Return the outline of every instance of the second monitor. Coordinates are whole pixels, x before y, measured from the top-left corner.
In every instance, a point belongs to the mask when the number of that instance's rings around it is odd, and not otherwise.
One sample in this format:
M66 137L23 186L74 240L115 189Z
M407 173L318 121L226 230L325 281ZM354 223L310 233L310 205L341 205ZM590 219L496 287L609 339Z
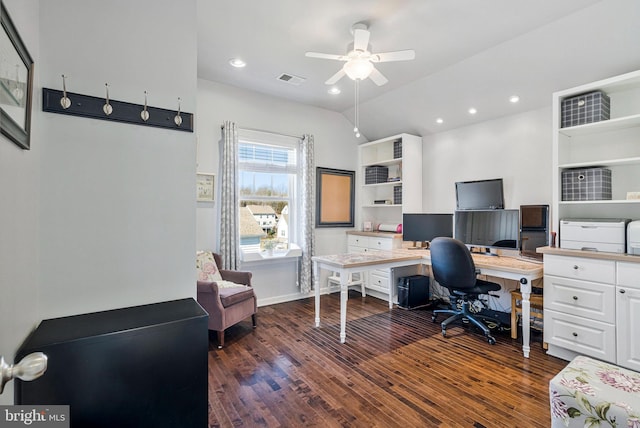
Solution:
M403 235L403 241L408 241L413 242L413 248L428 248L428 243L436 237L453 237L453 214L414 213L405 213L403 216L403 223L402 227Z

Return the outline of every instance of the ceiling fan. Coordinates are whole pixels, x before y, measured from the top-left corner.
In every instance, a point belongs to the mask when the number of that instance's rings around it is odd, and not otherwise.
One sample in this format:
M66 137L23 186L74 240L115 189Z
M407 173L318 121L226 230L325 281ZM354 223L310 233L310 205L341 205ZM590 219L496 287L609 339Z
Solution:
M368 77L377 85L381 86L387 83L388 79L383 75L374 67L373 63L409 60L415 59L415 54L414 50L405 50L380 53L371 53L369 43L370 33L366 24L362 23L357 23L352 26L351 31L354 37L354 42L347 47L348 51L346 55L329 54L313 52L306 52L306 57L336 60L345 62L344 66L335 74L325 82L326 86L334 84L342 78L345 74L353 80L362 80Z

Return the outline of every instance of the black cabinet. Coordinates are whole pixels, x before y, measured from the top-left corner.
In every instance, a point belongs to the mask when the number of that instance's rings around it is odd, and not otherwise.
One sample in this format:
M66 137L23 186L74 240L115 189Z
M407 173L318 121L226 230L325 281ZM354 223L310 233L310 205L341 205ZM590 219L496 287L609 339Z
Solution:
M206 427L208 423L208 315L192 298L47 320L42 321L17 352L15 362L31 352L44 352L48 357L48 369L42 377L30 382L15 381L15 404L70 405L71 427Z

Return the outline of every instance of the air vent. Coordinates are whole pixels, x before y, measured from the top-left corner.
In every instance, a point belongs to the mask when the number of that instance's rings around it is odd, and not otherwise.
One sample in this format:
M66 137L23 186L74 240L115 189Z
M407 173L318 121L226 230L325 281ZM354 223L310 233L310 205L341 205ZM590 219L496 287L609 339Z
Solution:
M291 74L283 73L277 79L284 82L297 86L304 82L307 79L297 76Z

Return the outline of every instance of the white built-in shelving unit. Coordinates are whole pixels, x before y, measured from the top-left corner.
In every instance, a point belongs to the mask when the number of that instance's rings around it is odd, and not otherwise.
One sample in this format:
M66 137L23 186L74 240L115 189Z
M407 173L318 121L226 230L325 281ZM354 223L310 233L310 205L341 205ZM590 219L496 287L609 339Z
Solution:
M562 91L553 94L553 192L552 227L557 233L559 228L559 220L565 218L621 218L640 219L640 200L627 200L627 192L640 192L640 70ZM561 177L564 170L574 168L588 168L591 167L604 167L612 170L612 199L592 201L562 201L561 192ZM611 119L582 125L561 128L560 124L562 100L596 90L604 91L610 97Z

